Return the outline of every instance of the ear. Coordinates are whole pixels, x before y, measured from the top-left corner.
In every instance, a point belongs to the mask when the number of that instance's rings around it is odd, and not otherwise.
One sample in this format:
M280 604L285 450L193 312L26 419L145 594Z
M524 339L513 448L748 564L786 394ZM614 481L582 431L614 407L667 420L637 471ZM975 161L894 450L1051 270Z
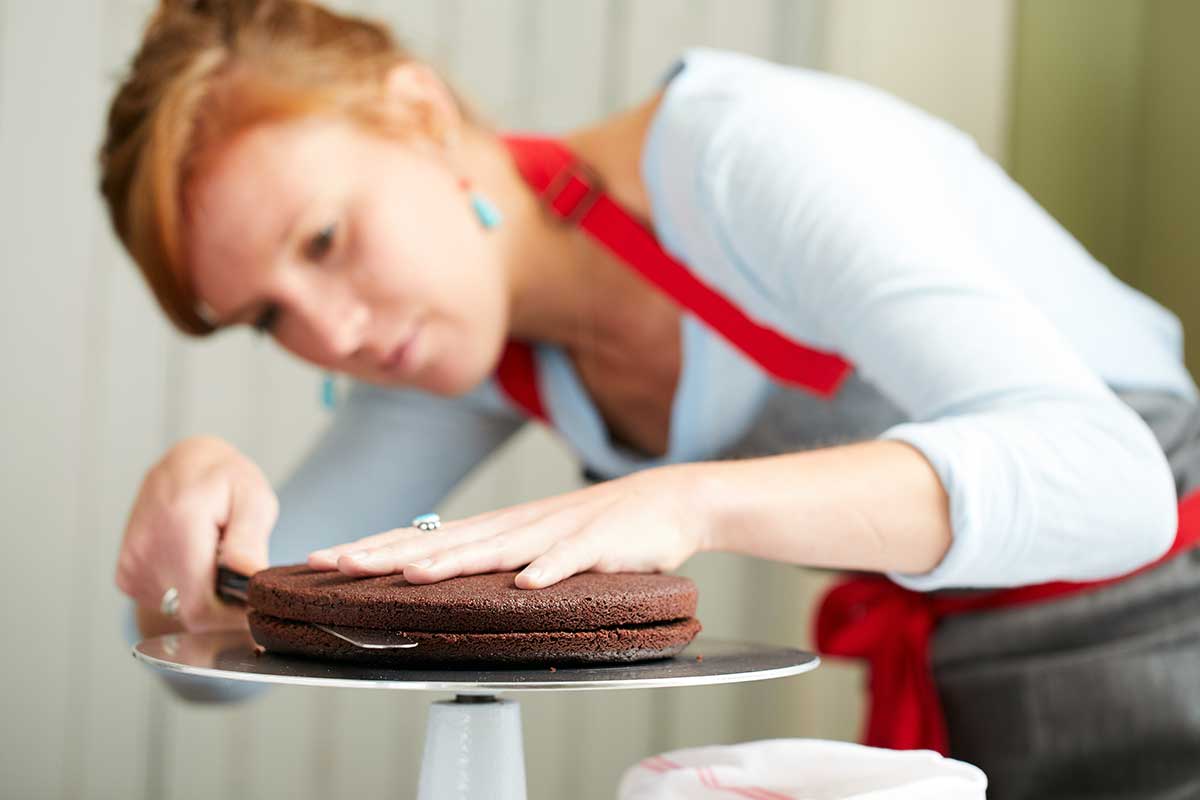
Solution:
M431 142L440 149L450 149L461 138L464 121L462 113L452 92L432 68L418 61L405 61L391 68L386 78L385 91L389 101L399 103L419 110L417 116Z

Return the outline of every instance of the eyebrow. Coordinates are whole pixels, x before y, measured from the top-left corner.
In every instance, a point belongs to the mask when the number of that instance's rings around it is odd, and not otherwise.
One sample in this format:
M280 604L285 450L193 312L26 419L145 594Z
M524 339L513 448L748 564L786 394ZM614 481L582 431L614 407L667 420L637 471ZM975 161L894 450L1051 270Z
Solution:
M227 317L218 320L214 323L218 328L231 327L244 321L252 323L253 319L246 319L252 310L263 303L256 300L243 306ZM284 227L282 234L278 240L280 245L286 243L291 236L301 217L302 210L298 209Z

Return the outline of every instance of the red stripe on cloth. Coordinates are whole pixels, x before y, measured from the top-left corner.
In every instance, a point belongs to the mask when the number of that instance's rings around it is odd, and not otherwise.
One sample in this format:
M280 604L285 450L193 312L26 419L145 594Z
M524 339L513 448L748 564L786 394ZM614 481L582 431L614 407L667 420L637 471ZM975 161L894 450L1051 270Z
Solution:
M1095 582L1056 582L963 596L940 596L910 591L879 575L853 577L836 584L821 601L815 622L815 641L821 654L866 659L869 672L869 704L864 743L870 746L897 749L927 749L950 755L948 734L929 659L930 641L938 620L950 614L1031 604L1103 588L1151 570L1200 544L1200 490L1185 497L1179 505L1179 524L1174 544L1162 558L1127 575Z
M543 404L538 386L536 364L531 345L511 339L506 345L496 371L496 379L509 398L529 416L544 422L549 421Z
M706 787L757 800L794 800L793 796L782 794L762 787L748 786L729 786L722 784L711 767L696 767L698 780Z
M852 370L851 364L835 354L808 347L751 318L739 307L696 277L684 264L670 256L657 241L652 232L602 192L597 180L562 143L552 139L513 136L505 138L520 173L554 213L585 230L615 255L780 381L804 388L824 397L832 396Z

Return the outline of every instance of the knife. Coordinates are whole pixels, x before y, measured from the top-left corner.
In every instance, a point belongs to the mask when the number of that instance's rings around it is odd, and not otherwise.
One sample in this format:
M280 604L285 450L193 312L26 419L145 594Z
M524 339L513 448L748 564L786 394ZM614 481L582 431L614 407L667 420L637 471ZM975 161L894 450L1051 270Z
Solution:
M405 649L418 647L417 643L397 632L309 622L308 624L360 648L372 650L385 649ZM219 597L225 601L241 605L248 604L248 589L249 577L226 567L218 566L216 584L216 590Z

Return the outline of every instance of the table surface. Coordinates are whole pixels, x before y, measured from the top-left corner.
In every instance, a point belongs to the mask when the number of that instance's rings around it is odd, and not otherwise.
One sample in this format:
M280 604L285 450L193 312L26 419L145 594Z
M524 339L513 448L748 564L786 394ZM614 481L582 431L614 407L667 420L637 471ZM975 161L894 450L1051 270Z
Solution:
M489 694L536 691L572 691L690 686L764 680L800 674L814 669L821 663L815 654L791 648L698 637L676 657L626 665L564 666L551 671L547 668L482 670L474 669L400 669L256 653L256 647L248 632L170 634L145 640L134 646L132 656L154 668L219 680L348 688L374 688L454 692L461 694Z

